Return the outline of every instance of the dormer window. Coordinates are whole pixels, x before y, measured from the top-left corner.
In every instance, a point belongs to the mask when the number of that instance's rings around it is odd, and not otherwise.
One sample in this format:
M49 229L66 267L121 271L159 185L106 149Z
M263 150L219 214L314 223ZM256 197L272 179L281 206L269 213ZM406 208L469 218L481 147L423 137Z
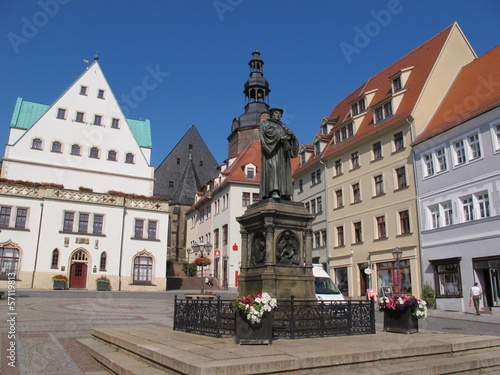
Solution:
M250 179L255 179L255 167L250 165L246 167L246 171L245 173L247 178Z
M385 119L393 114L392 109L392 102L390 101L376 108L375 109L375 122L378 122Z
M328 134L328 128L327 124L324 124L321 128L321 133L324 134Z
M392 80L393 93L400 91L402 89L401 76L399 76Z
M301 159L301 163L302 165L305 164L306 160L306 153L304 150L300 155Z
M362 113L366 111L365 100L363 97L362 99L352 105L351 108L352 116L355 116Z
M352 122L345 126L336 130L334 135L335 137L335 143L337 143L341 142L350 137L353 136L354 132L354 127Z
M314 144L315 155L316 155L320 154L321 150L321 146L319 141Z

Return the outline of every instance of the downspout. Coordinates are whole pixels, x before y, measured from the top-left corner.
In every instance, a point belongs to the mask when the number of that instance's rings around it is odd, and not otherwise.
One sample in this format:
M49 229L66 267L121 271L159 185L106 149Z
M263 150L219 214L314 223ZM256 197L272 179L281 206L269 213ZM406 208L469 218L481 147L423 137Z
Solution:
M39 204L41 208L40 215L40 219L38 233L36 250L34 263L34 267L32 276L31 289L33 289L34 285L34 281L36 270L37 265L37 261L39 250L40 241L42 224L43 216L44 203L43 202Z
M127 214L125 206L125 200L126 198L124 196L123 209L122 227L121 236L120 252L119 263L119 280L118 291L121 291L122 277L122 260L123 256L124 236L124 232L125 218Z

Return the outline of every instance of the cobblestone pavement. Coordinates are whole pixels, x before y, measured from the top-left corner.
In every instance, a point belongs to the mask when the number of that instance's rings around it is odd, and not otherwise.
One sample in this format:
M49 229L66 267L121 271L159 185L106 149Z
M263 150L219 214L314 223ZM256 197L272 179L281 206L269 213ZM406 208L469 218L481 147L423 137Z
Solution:
M0 373L4 375L78 375L102 369L80 346L76 340L85 337L90 337L93 328L103 327L164 326L171 327L173 323L173 302L175 293L182 297L187 293L198 291L143 293L137 292L51 291L29 290L16 290L13 307L6 298L0 299L0 334L1 340ZM449 326L453 320L467 320L472 324L476 322L492 323L497 326L500 322L500 315L482 315L478 317L471 314L451 312L429 311L429 317L449 319ZM224 298L234 298L235 290L217 292ZM16 333L14 351L9 343L13 340L9 337L12 332ZM377 312L377 329L381 329L381 319ZM423 325L422 329L431 328Z

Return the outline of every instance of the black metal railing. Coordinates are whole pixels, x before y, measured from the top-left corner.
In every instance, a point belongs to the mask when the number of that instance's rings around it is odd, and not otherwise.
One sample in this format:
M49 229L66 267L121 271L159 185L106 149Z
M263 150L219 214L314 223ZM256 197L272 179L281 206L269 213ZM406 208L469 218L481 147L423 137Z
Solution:
M273 337L294 339L303 338L369 334L375 334L375 312L374 301L361 300L347 301L320 301L300 300L293 298L278 301L278 309L273 312ZM174 305L174 330L184 331L197 334L221 337L233 336L235 328L235 314L232 307L232 300L221 300L219 296L214 300L178 299L176 295Z

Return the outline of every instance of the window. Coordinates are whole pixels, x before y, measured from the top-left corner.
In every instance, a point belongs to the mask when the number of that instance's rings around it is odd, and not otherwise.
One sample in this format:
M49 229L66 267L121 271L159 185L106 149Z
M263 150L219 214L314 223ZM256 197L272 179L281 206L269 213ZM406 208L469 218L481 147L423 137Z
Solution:
M306 210L310 213L311 212L310 209L310 203L308 202L306 202L305 205Z
M315 241L315 248L317 248L321 247L321 241L320 243L321 239L321 234L320 232L316 232L314 233Z
M66 109L58 108L58 110L56 118L61 119L65 119L66 117Z
M99 158L99 149L97 147L93 147L90 149L89 156L91 158L97 158L95 159Z
M479 217L482 218L490 217L489 200L488 194L484 193L477 196L478 203L479 207Z
M434 271L435 292L437 297L462 297L462 292L460 264L460 258L456 258L452 259L448 259L431 261Z
M435 229L440 227L440 223L439 206L435 205L433 206L428 207L430 222L430 227L431 229Z
M303 179L299 180L299 192L303 192L303 180L301 180Z
M493 136L493 143L495 151L496 151L500 150L500 124L496 124L492 126Z
M94 215L93 218L93 233L96 234L102 234L103 232L103 215Z
M303 152L301 152L300 156L301 158L300 163L301 165L305 164L306 160L306 155L305 151Z
M316 214L316 201L314 198L313 201L312 199L310 203L311 205L311 212L312 214Z
M11 208L9 207L1 207L0 210L0 226L8 227L10 222Z
M382 158L382 149L381 142L375 142L377 143L373 144L373 160L378 160Z
M247 169L246 173L246 177L249 179L255 179L255 168L253 167L248 166Z
M474 209L472 195L468 197L462 198L463 216L464 221L470 221L474 220Z
M99 271L106 271L107 261L107 256L106 252L102 252L100 256L100 264Z
M117 159L117 155L116 151L112 150L108 151L108 156L107 160L114 161L118 160Z
M347 267L343 267L339 268L335 268L335 277L336 283L338 287L344 296L345 296L349 295L348 276L348 274Z
M355 203L361 201L360 188L360 187L359 183L356 183L352 185L353 202Z
M315 155L316 155L320 154L321 150L321 145L319 141L314 144Z
M335 161L335 172L336 176L338 176L342 174L342 163L341 159Z
M393 91L394 93L400 91L402 89L401 78L400 76L399 76L392 81L393 85Z
M100 115L94 115L94 125L102 125L102 116Z
M32 140L32 144L31 148L34 149L38 150L42 150L42 140L40 138L36 138Z
M27 212L28 210L24 208L18 208L17 211L16 219L15 224L15 228L19 228L24 229L26 228L27 218Z
M469 141L469 145L471 150L471 160L477 159L481 157L481 151L480 147L478 134L477 133L468 137Z
M335 138L335 144L336 144L345 140L350 137L354 135L353 127L353 123L350 123L345 126L336 130L334 134Z
M425 156L424 154L425 172L425 176L431 176L434 174L434 170L433 155L431 154L426 154Z
M336 199L336 207L339 208L343 207L344 206L343 199L343 194L342 189L340 189L335 191Z
M440 149L436 150L437 168L439 173L440 172L445 171L447 168L446 156L444 147Z
M78 122L83 123L84 121L84 113L82 112L77 112L76 115L75 121Z
M127 153L126 155L125 162L128 163L133 164L134 162L134 155L131 153Z
M136 219L135 221L134 236L136 238L141 238L143 237L144 225L144 220L140 219Z
M115 129L119 129L119 119L115 118L112 119L111 127Z
M85 96L87 95L87 91L88 87L86 86L81 86L80 89L80 95L84 95Z
M218 249L219 247L219 229L215 229L214 232L214 249Z
M79 156L81 155L81 147L79 145L75 144L71 146L71 150L70 154L72 155Z
M311 183L312 185L316 184L316 174L317 173L313 172L311 174Z
M365 100L364 98L359 101L351 106L352 116L355 116L359 114L364 112L366 110L365 105Z
M149 221L148 224L148 239L156 239L157 233L157 221Z
M407 186L405 167L404 166L396 169L397 185L397 189L401 189L407 187Z
M336 228L337 234L337 246L344 246L344 231L343 226L339 226Z
M190 144L188 146L189 151L193 151L193 146L194 145Z
M258 203L260 201L260 197L259 193L252 193L252 204Z
M82 233L86 233L88 232L89 214L80 213L79 217L79 221L78 232Z
M73 230L74 217L74 213L72 212L65 212L64 214L63 231L70 232L74 231Z
M384 194L383 181L383 176L381 175L379 175L374 177L375 195L375 196L379 196Z
M134 283L151 283L152 279L152 257L137 256L134 260L134 274L133 279Z
M351 168L354 169L359 167L359 156L358 152L356 152L351 154L351 164L352 164Z
M400 222L400 226L401 234L408 234L410 233L410 229L409 212L410 211L407 210L399 212Z
M222 226L222 245L224 246L228 244L228 226L227 224Z
M378 287L392 287L394 294L398 295L401 293L410 294L412 293L412 289L410 265L408 260L401 260L398 266L396 262L385 262L377 263L377 271ZM401 281L401 285L397 284Z
M51 268L56 269L58 268L59 257L59 253L58 249L54 249L52 253L51 264Z
M353 222L354 232L354 243L361 243L362 241L362 231L361 222L355 222L354 224Z
M326 246L327 244L327 234L326 230L322 231L321 232L322 238L322 242L323 246Z
M378 239L381 239L386 238L386 229L385 216L378 216L380 217L376 217L377 231Z
M317 204L317 208L319 214L320 213L323 211L322 206L322 197L317 197L316 200Z
M17 278L17 271L19 259L19 252L17 249L0 247L0 279L4 279L9 278L8 274L15 274Z
M105 91L101 89L99 89L98 92L97 97L101 99L104 99L105 93Z
M459 140L454 143L455 159L457 165L460 165L465 163L466 162L465 153L464 142L463 140Z
M382 105L377 108L375 108L375 122L378 122L392 115L392 102L388 102Z
M249 205L250 205L250 193L248 192L243 192L242 195L242 206L245 207Z
M403 133L401 132L394 134L394 150L397 151L404 149L404 140Z
M62 144L60 142L56 141L55 141L52 143L51 152L60 153L62 152Z
M442 203L441 205L443 212L444 222L444 226L448 226L453 224L453 213L452 209L451 202L445 202L447 203Z

